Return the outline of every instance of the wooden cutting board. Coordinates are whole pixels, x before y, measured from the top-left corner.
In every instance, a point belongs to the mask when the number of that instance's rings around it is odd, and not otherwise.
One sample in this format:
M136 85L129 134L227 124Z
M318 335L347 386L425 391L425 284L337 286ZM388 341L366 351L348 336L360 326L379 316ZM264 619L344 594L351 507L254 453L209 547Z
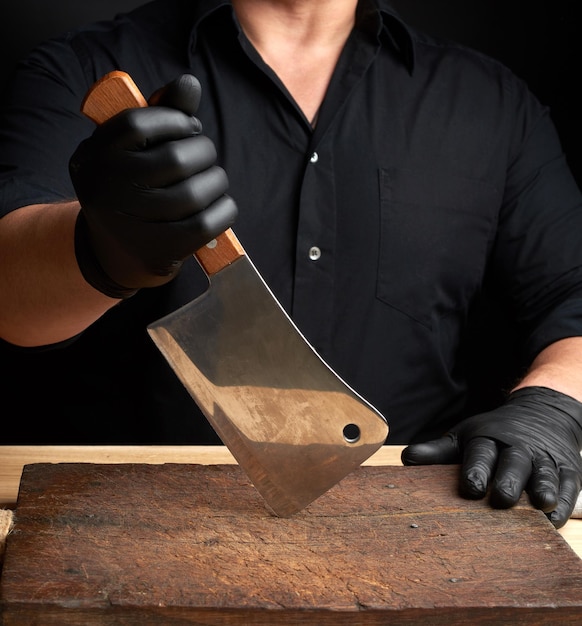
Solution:
M510 511L492 511L485 502L460 499L455 492L458 467L361 467L303 511L288 519L275 518L237 465L35 464L24 467L12 534L8 538L0 587L4 626L103 625L269 624L359 625L576 624L582 623L582 562L542 514L530 508L525 500Z

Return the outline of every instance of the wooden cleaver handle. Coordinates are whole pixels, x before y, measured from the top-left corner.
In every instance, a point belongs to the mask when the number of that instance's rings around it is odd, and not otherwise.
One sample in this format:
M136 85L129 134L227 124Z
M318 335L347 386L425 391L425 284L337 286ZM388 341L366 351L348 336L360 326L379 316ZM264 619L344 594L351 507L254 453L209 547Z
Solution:
M131 77L125 72L116 70L105 75L92 86L84 98L81 108L81 112L97 124L102 124L116 114L128 108L147 107L148 103ZM194 255L207 275L211 276L246 254L232 229L227 229L226 231L194 253Z

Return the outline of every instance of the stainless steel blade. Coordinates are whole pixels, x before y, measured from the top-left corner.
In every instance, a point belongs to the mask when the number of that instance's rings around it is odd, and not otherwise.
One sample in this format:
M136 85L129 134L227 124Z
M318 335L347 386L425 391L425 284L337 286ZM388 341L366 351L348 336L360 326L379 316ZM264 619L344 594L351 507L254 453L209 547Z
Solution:
M383 416L339 378L316 353L283 310L248 258L244 256L212 276L210 289L197 299L151 325L148 332L208 419L276 515L286 516L300 510L334 485L376 451L385 441L388 431L387 423Z

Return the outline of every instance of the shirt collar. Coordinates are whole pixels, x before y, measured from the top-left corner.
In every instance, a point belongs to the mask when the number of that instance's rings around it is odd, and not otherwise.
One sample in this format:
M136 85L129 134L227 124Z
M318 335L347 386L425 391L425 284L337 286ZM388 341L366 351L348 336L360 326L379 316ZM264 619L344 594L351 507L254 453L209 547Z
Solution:
M198 29L203 21L212 14L216 12L220 9L228 8L233 16L234 20L234 14L231 1L229 0L198 0L198 2L194 3L192 14L192 25L193 23L190 39L190 50L194 50L196 45Z
M401 59L411 74L414 67L414 48L413 39L408 27L402 20L392 5L389 0L360 0L357 9L357 27L367 30L376 37L382 45L389 46ZM193 26L191 36L191 50L195 49L198 28L207 17L221 9L228 8L235 23L231 0L199 0L193 6Z
M380 43L392 49L400 58L412 75L414 67L415 52L414 47L414 40L410 30L389 0L359 0L357 23L379 39Z

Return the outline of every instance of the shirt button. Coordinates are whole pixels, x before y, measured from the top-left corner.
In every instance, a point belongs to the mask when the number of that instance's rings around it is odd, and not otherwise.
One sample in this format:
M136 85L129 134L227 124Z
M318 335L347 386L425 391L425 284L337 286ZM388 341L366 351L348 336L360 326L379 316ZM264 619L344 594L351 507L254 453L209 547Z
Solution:
M310 158L310 162L313 163L317 163L319 159L318 153L317 152L313 152Z
M309 252L309 256L310 260L315 261L319 260L322 254L320 248L316 246L314 246L310 248Z

